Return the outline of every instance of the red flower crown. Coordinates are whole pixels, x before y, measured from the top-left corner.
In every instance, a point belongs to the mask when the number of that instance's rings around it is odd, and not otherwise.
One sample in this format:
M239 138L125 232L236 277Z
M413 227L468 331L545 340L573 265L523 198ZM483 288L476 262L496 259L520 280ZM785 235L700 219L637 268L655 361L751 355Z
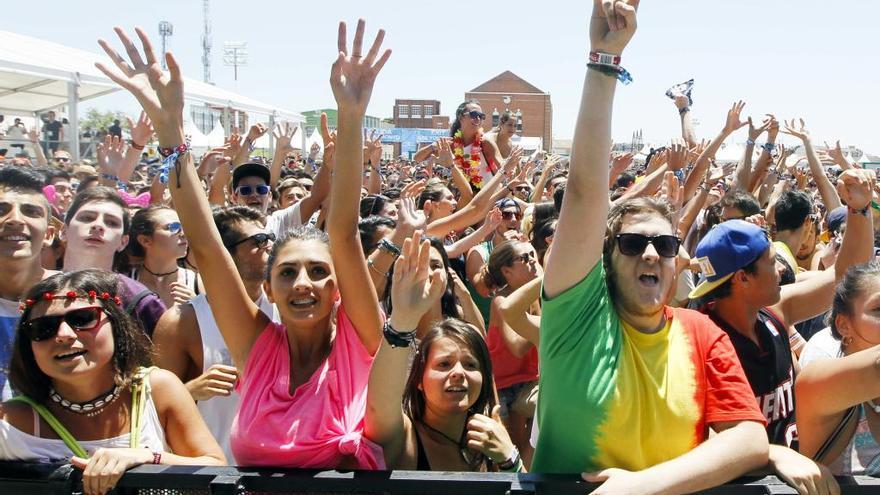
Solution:
M74 291L68 291L64 293L54 294L50 292L45 292L39 300L29 299L25 300L19 307L20 311L24 312L27 308L31 307L39 301L50 301L58 299L66 299L70 301L77 299L86 299L93 301L100 299L106 301L112 301L118 306L122 306L122 301L121 297L105 292L98 294L95 290L91 290L84 294L79 294Z

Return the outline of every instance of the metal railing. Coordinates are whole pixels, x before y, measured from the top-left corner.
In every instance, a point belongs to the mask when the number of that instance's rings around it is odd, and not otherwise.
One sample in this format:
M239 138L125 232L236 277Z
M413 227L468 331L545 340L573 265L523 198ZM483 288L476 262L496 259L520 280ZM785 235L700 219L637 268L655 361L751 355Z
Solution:
M161 466L145 465L128 471L121 479L115 492L122 495L232 495L283 494L338 495L351 494L402 495L580 495L588 493L598 485L584 482L576 475L562 475L397 471L335 471L264 469L224 467ZM69 465L0 462L0 495L77 494L81 489L80 472ZM798 493L774 477L746 478L702 492L714 495L793 494ZM880 479L865 477L838 478L843 495L880 494Z

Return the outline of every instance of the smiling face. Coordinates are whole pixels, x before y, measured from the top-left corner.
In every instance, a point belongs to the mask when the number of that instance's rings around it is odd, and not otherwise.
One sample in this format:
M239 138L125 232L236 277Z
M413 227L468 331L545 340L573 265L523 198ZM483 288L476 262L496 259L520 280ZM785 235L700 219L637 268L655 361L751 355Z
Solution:
M38 193L22 192L6 189L0 189L0 259L33 259L38 257L43 248L51 246L55 229L48 224L48 208L44 197Z
M522 242L515 242L515 247L513 248L514 256L512 263L508 266L501 267L501 271L509 287L515 290L532 280L541 273L541 269L537 259L537 255L534 249L530 243Z
M74 256L78 253L87 253L98 254L111 258L116 252L120 251L127 245L128 236L123 234L123 212L121 207L115 203L107 201L94 201L81 206L65 229L64 233L67 240L67 252Z
M269 256L269 252L272 247L272 242L267 243L263 248L258 246L251 240L240 243L234 247L231 253L232 257L240 276L244 282L262 282L265 278L265 271ZM246 221L242 221L237 224L238 235L235 239L235 241L247 238L256 234L264 232L263 227L256 222Z
M427 356L425 368L419 388L424 395L426 408L437 414L456 414L465 413L478 400L483 384L483 378L477 358L472 352L460 343L447 337L440 337L431 346Z
M468 103L462 115L458 117L458 121L461 127L462 134L466 135L470 135L477 132L478 130L482 128L483 119L473 118L470 116L470 112L475 112L483 113L481 106L475 103Z
M81 377L85 374L93 375L104 373L114 374L112 360L114 353L114 342L110 319L103 310L97 313L99 320L95 320L95 324L78 331L62 320L53 336L37 342L31 342L31 346L37 365L50 379L63 381L75 377ZM79 299L69 302L65 299L57 299L48 303L39 301L29 312L28 319L32 320L45 316L63 315L71 311L82 308L99 307L100 303Z
M621 253L615 240L611 256L611 261L615 303L621 311L639 317L650 317L658 314L670 298L675 286L675 258L660 257L653 244L649 243L644 252L639 255L628 256ZM666 219L656 213L639 213L624 215L619 234L634 233L650 236L674 234L672 227Z
M275 302L284 323L313 324L324 318L329 316L337 297L337 286L328 244L315 240L291 240L279 248L274 264L271 268L271 280L264 283L264 289L270 301Z

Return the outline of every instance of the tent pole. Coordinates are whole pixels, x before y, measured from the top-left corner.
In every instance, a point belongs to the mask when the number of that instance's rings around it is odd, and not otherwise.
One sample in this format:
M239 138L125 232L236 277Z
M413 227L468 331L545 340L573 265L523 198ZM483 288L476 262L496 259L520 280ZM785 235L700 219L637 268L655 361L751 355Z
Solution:
M269 116L268 130L269 142L269 148L272 155L274 157L275 147L274 131L276 124L276 113L274 110Z
M79 134L78 107L78 77L73 81L68 82L68 117L70 133L68 139L71 155L73 162L79 161L80 157Z

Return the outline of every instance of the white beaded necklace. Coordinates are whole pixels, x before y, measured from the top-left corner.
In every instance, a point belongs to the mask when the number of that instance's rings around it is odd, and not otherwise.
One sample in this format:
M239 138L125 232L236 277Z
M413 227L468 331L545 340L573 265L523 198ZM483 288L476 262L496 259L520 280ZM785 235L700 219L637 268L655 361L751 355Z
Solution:
M101 413L103 409L114 402L119 396L121 387L117 385L108 393L104 394L93 400L79 403L74 403L60 396L55 389L50 387L50 398L64 408L70 411L78 414L82 414L88 417L93 417Z

